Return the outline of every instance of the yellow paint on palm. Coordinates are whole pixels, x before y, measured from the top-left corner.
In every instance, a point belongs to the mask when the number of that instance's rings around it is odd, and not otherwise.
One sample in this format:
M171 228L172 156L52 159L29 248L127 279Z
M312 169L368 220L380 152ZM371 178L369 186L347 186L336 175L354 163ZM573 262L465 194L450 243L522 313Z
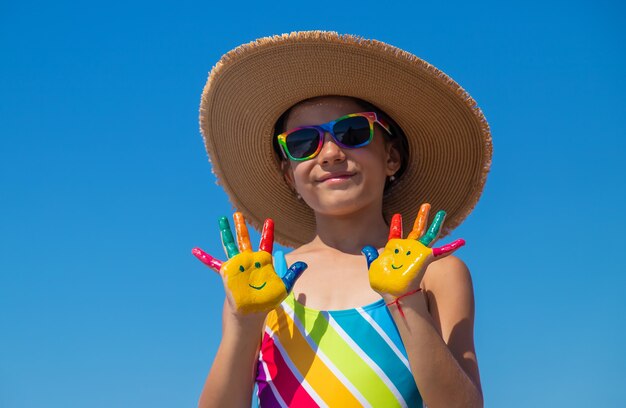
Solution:
M232 233L227 217L219 217L220 236L229 261L223 262L206 253L199 248L195 248L191 251L198 259L211 268L222 275L227 289L228 298L232 300L236 309L242 313L261 312L267 312L275 308L286 298L294 283L307 267L306 263L299 261L287 268L285 257L283 251L277 251L273 258L274 222L270 219L265 220L261 234L261 239L258 251L253 251L245 221L241 213L235 213L234 217L238 248Z
M272 256L267 252L246 250L236 255L223 264L222 272L226 278L226 283L239 310L245 313L266 311L275 308L287 295L284 283L275 272L272 262Z
M381 293L387 293L398 296L403 294L409 289L409 285L415 280L417 274L421 272L425 263L431 259L432 249L413 239L391 239L386 245L384 250L377 259L372 262L369 269L369 278L371 287L375 290Z

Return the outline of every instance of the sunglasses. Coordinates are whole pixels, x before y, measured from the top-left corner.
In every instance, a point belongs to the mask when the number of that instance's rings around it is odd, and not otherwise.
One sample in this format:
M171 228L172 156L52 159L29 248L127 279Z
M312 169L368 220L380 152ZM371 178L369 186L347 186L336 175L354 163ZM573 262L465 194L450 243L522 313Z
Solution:
M374 132L374 124L377 123L391 135L389 125L377 118L376 112L362 112L349 114L329 122L315 126L305 126L292 129L276 136L285 157L295 161L303 161L311 159L317 156L321 150L324 143L324 133L329 133L337 145L343 148L351 149L365 146L369 144L373 138Z

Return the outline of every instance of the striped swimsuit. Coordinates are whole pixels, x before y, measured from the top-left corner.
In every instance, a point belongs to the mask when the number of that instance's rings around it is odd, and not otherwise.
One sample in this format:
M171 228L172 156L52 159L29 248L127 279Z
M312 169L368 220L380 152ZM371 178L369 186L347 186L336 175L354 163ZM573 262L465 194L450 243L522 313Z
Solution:
M268 315L258 361L256 378L258 402L260 407L315 407L319 406L340 407L422 407L422 400L409 368L406 352L397 329L383 299L360 308L335 311L318 311L305 307L290 294L282 304Z

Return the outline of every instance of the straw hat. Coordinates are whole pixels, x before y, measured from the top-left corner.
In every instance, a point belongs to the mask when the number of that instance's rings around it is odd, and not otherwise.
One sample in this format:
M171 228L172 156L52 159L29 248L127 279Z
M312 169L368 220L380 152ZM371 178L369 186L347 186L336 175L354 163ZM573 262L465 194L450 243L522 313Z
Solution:
M492 145L489 127L483 114L469 94L448 76L430 64L405 51L381 42L333 32L307 31L262 38L238 47L224 55L211 71L202 94L200 109L200 125L208 155L219 184L224 188L235 208L243 213L249 223L259 231L266 217L275 221L275 238L281 244L294 247L310 241L315 235L315 219L312 210L294 194L283 178L272 141L276 121L288 108L305 99L326 95L341 95L359 98L376 106L393 118L406 135L410 157L403 175L394 183L384 198L383 207L386 216L402 213L405 232L410 230L421 202L431 202L433 213L442 208L448 213L440 237L444 236L461 223L474 207L482 192L491 163Z

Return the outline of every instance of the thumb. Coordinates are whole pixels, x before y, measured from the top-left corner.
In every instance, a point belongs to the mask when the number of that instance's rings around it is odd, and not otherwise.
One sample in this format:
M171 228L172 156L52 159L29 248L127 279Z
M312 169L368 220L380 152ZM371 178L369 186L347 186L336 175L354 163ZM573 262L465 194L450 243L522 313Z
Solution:
M295 282L308 266L305 262L297 261L290 267L282 278L284 285L288 294L290 292Z
M362 249L362 253L365 255L367 262L368 269L373 261L377 259L379 255L378 250L372 246L366 246Z

